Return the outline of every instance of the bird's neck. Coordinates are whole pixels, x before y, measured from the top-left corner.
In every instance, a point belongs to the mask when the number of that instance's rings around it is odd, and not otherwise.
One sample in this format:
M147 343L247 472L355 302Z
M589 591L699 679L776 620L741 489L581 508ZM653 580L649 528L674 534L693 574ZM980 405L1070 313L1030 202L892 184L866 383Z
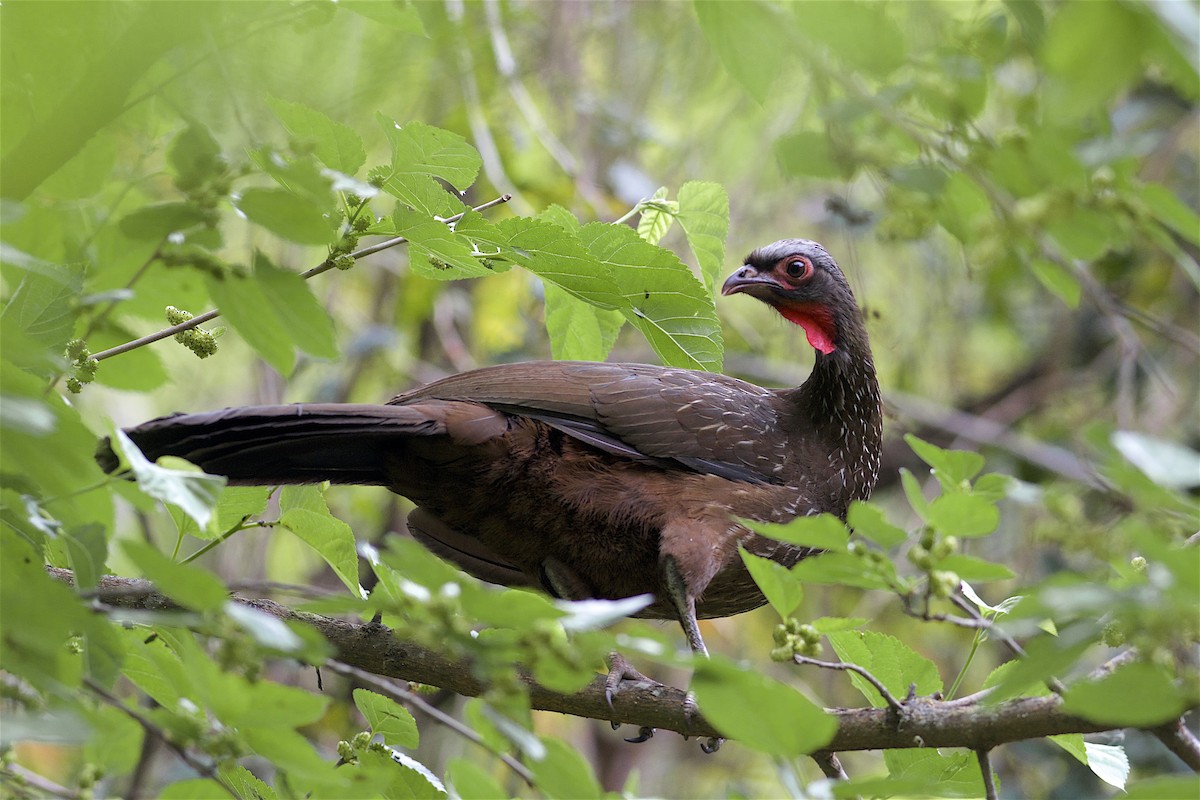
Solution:
M874 487L879 473L882 443L882 410L880 389L865 330L841 338L838 349L828 354L817 351L813 373L792 395L798 410L819 433L828 452L828 477L834 494L844 498L845 504L856 499L866 499Z

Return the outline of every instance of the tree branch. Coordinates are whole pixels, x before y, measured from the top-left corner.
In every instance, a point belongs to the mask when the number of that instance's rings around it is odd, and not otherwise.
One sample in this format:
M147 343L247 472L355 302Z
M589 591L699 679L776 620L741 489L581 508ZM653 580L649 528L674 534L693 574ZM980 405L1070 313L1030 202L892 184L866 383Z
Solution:
M816 754L820 759L835 752L923 747L963 747L976 750L989 749L1010 742L1066 733L1095 733L1113 728L1065 713L1058 695L1014 699L994 704L951 702L919 697L905 700L900 720L891 708L829 709L839 728L832 742ZM440 687L465 696L479 696L486 688L472 673L470 663L453 661L424 647L392 638L384 626L299 612L269 600L234 597L236 601L280 619L301 621L312 626L333 645L338 661L373 674ZM583 690L569 694L555 692L526 677L532 709L672 731L687 736L722 736L701 714L689 713L684 690L648 681L625 681L610 708L606 697L604 676L600 676ZM178 607L145 580L104 576L97 590L98 598L111 605L164 611ZM1188 760L1195 744L1177 736L1172 750ZM47 567L49 575L72 584L74 575L68 570Z

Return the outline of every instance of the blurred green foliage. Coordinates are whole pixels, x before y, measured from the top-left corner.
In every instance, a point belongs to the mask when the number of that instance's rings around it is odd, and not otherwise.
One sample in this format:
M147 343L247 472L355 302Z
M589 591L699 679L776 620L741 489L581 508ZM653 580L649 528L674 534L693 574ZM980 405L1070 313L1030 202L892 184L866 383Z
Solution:
M1197 371L1200 36L1194 3L1006 2L388 3L6 2L0 10L0 281L0 581L6 790L36 795L11 764L94 794L440 797L530 793L499 761L471 762L469 745L420 725L395 701L364 690L315 692L290 663L322 664L329 649L307 629L226 602L225 586L279 581L335 591L311 609L382 616L402 636L472 660L490 691L461 713L491 751L523 756L544 797L598 796L605 788L661 796L781 794L820 777L796 755L828 740L827 706L883 702L869 681L771 663L824 653L870 668L891 691L1036 693L1057 676L1071 711L1116 725L1156 725L1195 705L1197 617ZM582 686L617 640L602 613L481 586L389 532L401 528L405 501L362 489L225 489L183 466L134 462L137 484L109 480L91 459L97 437L161 412L270 400L378 400L415 383L488 362L526 358L652 359L788 385L802 379L806 346L748 304L713 305L713 289L743 251L786 235L821 239L841 260L866 310L892 419L880 494L851 511L852 538L836 520L805 520L776 534L828 549L791 570L745 558L772 603L756 614L711 624L714 650L751 659L751 668L719 655L695 677L700 704L739 740L710 759L664 735L632 754L596 727L531 716L514 664L563 692ZM1131 797L1178 790L1170 759L1131 733L1128 748L1063 736L1051 747L993 754L1005 791L1028 796L1094 795L1132 775ZM853 792L970 795L983 788L970 753L922 750L846 757ZM129 615L95 607L88 593L107 572L150 577L185 610ZM1028 657L1015 662L986 635L922 620L944 614L961 579L977 612L1024 642ZM673 633L625 622L622 649L679 683ZM161 731L212 773L145 773L145 729ZM221 320L97 362L92 356L216 307ZM1132 645L1140 658L1096 680L1081 680L1097 663ZM357 545L369 542L376 589L363 598ZM357 259L351 254L397 234L410 244ZM47 577L43 563L74 570L75 589ZM396 762L371 737L412 753ZM507 192L503 208L468 211Z

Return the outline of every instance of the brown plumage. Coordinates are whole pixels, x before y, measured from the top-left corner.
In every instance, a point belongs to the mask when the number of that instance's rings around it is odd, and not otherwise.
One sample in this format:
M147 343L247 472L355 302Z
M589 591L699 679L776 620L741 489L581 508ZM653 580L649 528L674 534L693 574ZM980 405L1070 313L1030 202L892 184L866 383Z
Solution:
M150 459L175 454L242 484L323 482L382 485L416 503L408 528L426 546L481 579L506 585L536 587L565 599L620 598L650 592L656 600L638 616L680 620L694 650L705 652L695 619L740 614L765 602L736 553L739 545L789 566L809 552L760 537L735 522L737 517L774 522L825 511L844 517L850 501L867 497L876 482L880 454L881 414L879 392L865 328L850 288L832 257L817 243L793 238L754 251L724 285L722 294L748 293L802 327L818 355L810 379L795 389L771 390L718 374L637 364L542 362L510 364L463 373L399 395L385 405L313 404L240 408L159 418L126 431Z

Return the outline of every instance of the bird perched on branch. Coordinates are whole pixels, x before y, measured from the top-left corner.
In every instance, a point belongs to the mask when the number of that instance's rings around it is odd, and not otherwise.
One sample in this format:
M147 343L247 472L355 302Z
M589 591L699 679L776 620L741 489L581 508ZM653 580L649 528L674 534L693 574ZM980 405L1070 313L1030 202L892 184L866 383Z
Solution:
M823 247L813 241L789 238L755 250L722 286L723 295L748 294L802 328L817 357L810 377L796 389L768 389L722 375L676 368L624 363L538 362L509 364L462 373L401 394L385 404L304 404L237 408L163 417L125 431L147 457L179 456L236 484L332 483L381 485L414 501L407 527L428 548L480 579L509 586L536 587L563 599L622 598L647 593L655 599L638 617L679 620L694 652L707 653L696 619L744 613L766 602L739 558L738 546L791 567L811 551L761 537L738 523L739 518L776 522L825 511L844 518L851 500L867 498L878 478L882 403L863 319L842 271ZM99 458L110 470L117 462L110 449L103 447Z

